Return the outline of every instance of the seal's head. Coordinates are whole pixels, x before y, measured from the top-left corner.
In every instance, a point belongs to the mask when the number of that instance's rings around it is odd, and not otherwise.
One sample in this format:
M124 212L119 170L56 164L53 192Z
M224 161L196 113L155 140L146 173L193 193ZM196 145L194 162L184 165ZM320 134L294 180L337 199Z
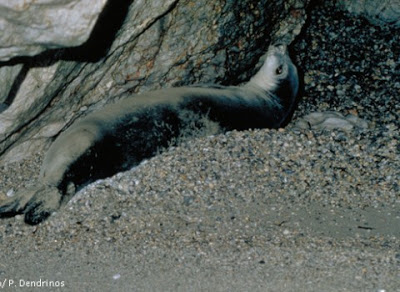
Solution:
M292 104L297 95L299 84L298 75L296 67L292 62L289 56L286 45L277 44L270 46L266 54L264 63L256 75L251 79L249 83L266 91L272 96L278 97L282 105L287 105Z

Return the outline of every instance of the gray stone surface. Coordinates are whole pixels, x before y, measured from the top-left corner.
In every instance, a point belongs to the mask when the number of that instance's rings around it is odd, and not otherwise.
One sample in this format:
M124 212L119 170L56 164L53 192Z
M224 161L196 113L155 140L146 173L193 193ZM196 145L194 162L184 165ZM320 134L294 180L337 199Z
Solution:
M302 129L325 130L329 130L340 129L346 131L350 131L356 129L364 130L368 128L368 122L354 115L349 114L346 116L338 112L332 112L328 111L326 112L315 112L310 114L303 117L297 121L295 127Z
M22 66L22 64L20 64L16 65L4 66L0 67L0 86L1 90L0 97L0 113L7 108L9 104L9 99L8 101L9 94L12 89L12 86L14 82L17 77L21 72Z
M339 0L337 2L339 6L347 10L352 13L364 16L373 23L378 24L387 24L396 27L400 27L400 0L382 0L378 1L374 0Z
M35 55L45 50L53 48L68 47L81 45L87 40L96 21L107 0L41 0L31 1L15 0L11 1L7 0L0 0L0 26L2 32L0 36L0 61L6 61L17 56L30 56Z

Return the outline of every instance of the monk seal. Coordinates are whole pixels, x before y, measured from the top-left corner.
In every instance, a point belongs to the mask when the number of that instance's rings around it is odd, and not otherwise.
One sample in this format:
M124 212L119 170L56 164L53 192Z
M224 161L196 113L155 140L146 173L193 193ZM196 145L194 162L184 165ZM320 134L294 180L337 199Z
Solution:
M185 133L195 132L209 124L216 125L223 131L257 128L279 128L291 112L297 95L299 85L297 70L290 58L285 45L271 45L267 51L265 60L259 71L243 86L199 86L165 89L146 93L124 99L90 114L78 121L57 137L45 155L38 180L34 186L19 192L2 203L0 207L0 216L7 217L22 213L27 224L37 224L49 216L65 202L81 187L99 178L107 177L136 165L141 161L154 155Z

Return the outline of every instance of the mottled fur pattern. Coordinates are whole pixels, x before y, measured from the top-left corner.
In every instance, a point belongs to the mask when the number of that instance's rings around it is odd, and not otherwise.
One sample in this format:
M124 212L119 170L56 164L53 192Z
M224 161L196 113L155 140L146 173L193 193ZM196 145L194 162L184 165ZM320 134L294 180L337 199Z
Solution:
M279 128L291 111L297 94L298 86L297 70L289 58L285 45L270 46L264 64L256 75L245 85L238 87L232 86L186 87L161 90L147 93L117 102L87 116L74 124L57 138L46 153L38 181L33 187L19 192L0 205L0 216L11 216L21 213L25 214L25 221L30 224L39 223L60 207L61 203L74 194L76 190L94 180L110 176L119 171L128 169L143 160L156 154L163 149L185 137L208 134L236 129L241 130L252 128Z

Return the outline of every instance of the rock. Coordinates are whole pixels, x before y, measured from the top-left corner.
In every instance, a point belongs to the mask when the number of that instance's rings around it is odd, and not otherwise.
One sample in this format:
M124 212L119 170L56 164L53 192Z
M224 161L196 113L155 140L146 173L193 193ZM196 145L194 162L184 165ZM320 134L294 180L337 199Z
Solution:
M18 64L14 66L6 66L0 67L0 86L1 90L0 97L0 113L8 107L9 99L8 101L10 91L11 91L13 83L16 79L22 68L22 64Z
M339 7L343 8L348 11L355 14L361 15L365 17L370 21L375 24L387 24L391 25L395 27L400 27L400 0L383 0L379 1L373 0L339 0L338 3Z
M315 112L307 115L297 120L294 128L300 129L323 130L337 130L350 131L354 129L368 129L368 122L355 116L351 114L345 116L338 112L328 111L324 112Z
M55 48L77 46L83 43L87 40L96 21L107 0L46 0L28 1L16 0L12 1L6 0L0 0L0 25L2 32L0 36L0 61L6 61L16 56L32 56L50 48Z
M113 0L108 2L101 14L88 40L78 47L46 51L34 57L16 58L9 62L0 63L0 79L9 76L1 85L0 130L0 164L18 160L45 149L61 131L70 125L73 121L103 105L136 93L160 88L197 83L210 83L235 84L245 81L258 69L256 64L272 41L291 42L300 31L306 17L305 11L310 0L250 1L239 1L207 0L200 2L186 0L140 1ZM60 40L53 43L54 47L78 45L70 40ZM34 41L28 45L33 48L29 55L39 52ZM3 58L10 58L20 53L24 55L29 53L16 51ZM32 3L24 12L36 14ZM100 9L98 1L93 1L88 6L97 11L92 5ZM78 17L78 11L67 19ZM42 31L49 39L51 32ZM78 4L73 9L82 10ZM85 34L91 30L86 26ZM4 65L13 68L5 70ZM67 39L72 38L64 32Z

